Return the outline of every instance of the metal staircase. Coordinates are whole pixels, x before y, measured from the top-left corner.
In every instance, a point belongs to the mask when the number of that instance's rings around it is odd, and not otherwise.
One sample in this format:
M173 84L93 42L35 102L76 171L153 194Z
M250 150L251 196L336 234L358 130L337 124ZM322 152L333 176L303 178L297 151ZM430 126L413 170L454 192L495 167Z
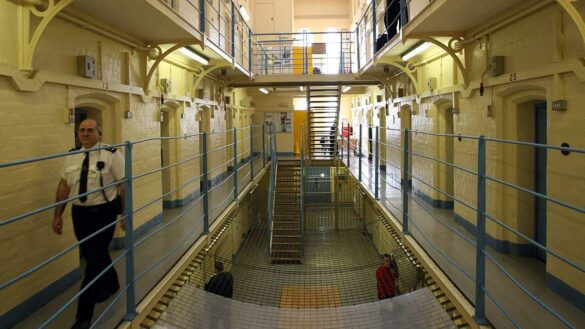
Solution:
M271 257L272 263L278 263L301 264L303 260L302 245L301 201L301 171L300 160L279 160L276 182L274 212L271 247Z
M307 108L308 106L307 130L308 136L307 136L309 155L312 160L331 160L335 158L337 152L336 141L341 95L341 86L310 86L307 90Z

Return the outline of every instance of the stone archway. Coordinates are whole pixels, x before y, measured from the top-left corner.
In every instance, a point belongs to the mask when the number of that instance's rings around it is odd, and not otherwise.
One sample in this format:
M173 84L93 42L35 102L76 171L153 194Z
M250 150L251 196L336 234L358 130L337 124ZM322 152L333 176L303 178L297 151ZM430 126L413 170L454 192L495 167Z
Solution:
M453 209L454 205L453 198L448 195L454 196L454 172L453 167L439 162L435 162L433 171L435 186L440 191L433 191L433 206L446 209ZM450 135L454 134L454 126L452 110L453 104L451 99L439 99L432 104L435 108L434 115L434 132L437 134L446 134ZM454 138L445 136L435 136L435 157L442 162L450 164L454 164Z
M161 168L167 168L161 170L161 180L162 188L163 198L163 208L172 208L178 205L179 191L175 191L179 185L179 166L172 166L179 161L179 143L177 139L161 139L160 145L161 149L160 153L161 159ZM161 113L160 132L160 137L176 137L180 135L180 112L181 104L175 101L168 101L160 106Z
M86 109L87 118L95 119L100 125L103 131L102 140L104 143L111 144L118 144L122 143L121 122L121 100L111 94L100 92L88 93L76 96L74 99L74 109Z
M496 134L498 138L533 143L537 142L537 104L544 104L544 111L550 108L546 102L550 99L546 87L527 85L525 86L514 86L503 91L498 94L501 113L497 118L499 128ZM542 211L539 218L539 211L534 207L540 202L534 195L509 187L500 184L487 194L489 199L491 191L501 211L495 211L497 218L501 218L503 222L529 237L533 238L542 244L546 246L546 206ZM496 163L497 168L494 174L506 181L532 191L536 191L540 189L539 193L546 194L546 151L540 154L535 147L497 143L496 148L501 160ZM519 255L530 256L537 254L534 246L516 234L502 228L497 227L495 231L496 239L503 240L504 251ZM545 222L542 231L540 239L537 235L539 219ZM542 158L544 167L538 168L538 160L537 155ZM546 115L544 119L544 133L546 137ZM540 188L538 185L539 181L545 183Z

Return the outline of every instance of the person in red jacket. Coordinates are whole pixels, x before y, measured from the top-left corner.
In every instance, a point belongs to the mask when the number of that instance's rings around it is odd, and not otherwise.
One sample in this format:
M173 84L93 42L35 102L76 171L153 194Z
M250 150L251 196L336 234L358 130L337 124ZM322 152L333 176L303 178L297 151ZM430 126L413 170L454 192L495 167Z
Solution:
M384 254L383 264L379 266L376 272L376 276L378 296L379 300L395 297L398 293L397 282L398 275L399 277L398 268L396 262L392 256L388 254Z

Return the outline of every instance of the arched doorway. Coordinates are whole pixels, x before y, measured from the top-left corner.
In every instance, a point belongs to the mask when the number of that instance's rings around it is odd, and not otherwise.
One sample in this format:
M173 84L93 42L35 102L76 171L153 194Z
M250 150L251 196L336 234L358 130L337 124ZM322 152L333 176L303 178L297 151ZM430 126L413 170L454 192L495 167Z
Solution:
M387 155L387 140L386 135L387 137L386 120L386 106L379 106L376 111L377 115L378 122L379 128L379 138L380 142L379 149L380 152L379 167L378 169L382 171L386 171L388 162Z
M516 154L517 170L517 184L540 194L547 195L547 149L529 146L518 146ZM516 106L516 128L518 141L541 144L547 144L547 105L545 99L535 99L521 103ZM546 200L525 192L519 192L516 202L517 206L518 224L521 232L533 237L535 241L546 247L547 209ZM536 247L536 256L546 262L546 252Z
M447 195L454 195L454 171L452 166L437 162L434 165L435 168L434 173L437 182L436 187L442 192L434 191L434 206L447 209L453 209L453 199ZM436 109L435 130L436 134L447 134L452 135L454 132L454 127L452 109L452 101L450 100L442 100L435 102ZM436 158L448 164L454 164L454 137L436 137Z
M77 140L77 130L80 122L86 119L94 119L101 126L102 130L101 142L108 144L117 144L121 143L121 115L119 107L120 100L112 95L104 93L89 93L80 95L75 98L75 136L75 145L79 147Z
M211 108L207 106L201 106L198 110L199 130L199 134L204 132L209 133L211 130ZM200 135L199 150L199 154L203 154L203 146L202 135ZM200 163L201 173L203 173L203 161L204 157L200 155L199 159ZM206 143L208 152L210 149L210 139L208 134ZM203 186L203 180L201 180L200 188L204 187ZM206 162L209 164L209 160ZM211 177L207 178L210 179Z
M176 139L161 139L161 168L166 168L161 170L161 179L163 198L163 207L169 209L177 206L178 192L169 193L179 187L178 166L170 166L178 162L178 148ZM179 135L178 128L178 113L179 103L173 101L167 102L161 106L160 121L160 137L173 137Z

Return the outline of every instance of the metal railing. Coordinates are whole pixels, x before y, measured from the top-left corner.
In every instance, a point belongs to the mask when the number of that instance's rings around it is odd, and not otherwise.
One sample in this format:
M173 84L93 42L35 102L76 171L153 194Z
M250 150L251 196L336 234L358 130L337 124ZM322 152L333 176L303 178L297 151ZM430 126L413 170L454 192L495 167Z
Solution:
M272 147L276 145L276 137L274 127L271 125L269 125L270 137L271 145L271 169L269 181L268 204L267 213L268 217L269 229L269 254L270 256L272 253L273 227L274 219L274 210L276 190L277 166L277 156L276 147Z
M255 34L256 39L253 48L253 73L260 75L336 74L354 73L355 56L353 43L352 32L342 31L334 32L311 32L264 34Z
M390 0L386 6L381 5L381 0L372 1L366 8L353 31L314 32L262 33L254 33L242 15L238 5L233 1L198 0L197 6L195 0L185 0L191 10L181 10L182 15L193 16L194 23L212 44L244 71L258 75L321 74L347 74L356 73L367 64L382 47L398 33L408 21L408 5L406 0Z
M305 208L304 204L305 194L305 150L305 132L304 134L305 126L301 124L301 131L300 135L301 141L300 140L301 147L301 151L300 149L301 154L300 187L300 193L301 227L301 252L304 257L305 243Z
M265 126L250 126L213 133L206 132L180 136L158 137L93 148L92 152L114 147L123 149L125 160L125 178L86 193L32 209L8 208L10 215L0 220L0 232L9 232L16 225L25 225L40 218L51 217L53 208L64 205L81 197L113 188L121 184L125 184L124 214L115 221L77 242L72 243L53 254L32 248L22 251L23 257L29 259L29 267L12 276L3 275L4 279L0 284L0 290L3 295L13 289L21 289L24 284L75 250L83 243L124 220L125 226L124 236L114 238L114 245L123 245L123 249L112 251L113 263L100 273L80 291L59 306L58 310L43 320L39 327L44 328L55 325L55 321L104 275L110 268L125 266L125 283L104 308L100 308L91 327L107 324L114 325L123 319L132 320L136 315L136 305L186 250L203 235L209 234L211 225L254 177L255 173L266 166L265 156L266 150L271 150L273 165L276 159L274 133L270 135L270 146L266 145ZM6 178L21 172L28 172L41 165L56 168L55 161L85 152L81 150L9 162L0 163L0 175ZM161 149L161 143L163 148L183 146L188 153L180 155L172 161L163 150L160 161L152 161L146 154L153 149ZM182 208L169 218L155 222L143 221L154 213L159 213L153 218L164 217L163 205L178 201ZM153 179L166 181L170 176L179 177L177 184L165 187L160 194L152 192L155 187L151 186ZM160 234L176 225L182 225L181 233L173 239L173 245ZM165 242L165 248L154 253L147 246ZM134 224L138 219L144 227L153 227L146 231L141 227L138 235ZM125 298L125 311L113 306ZM19 182L14 182L16 189L23 191L31 185L17 186ZM260 168L254 166L255 158L262 160ZM33 256L40 254L48 255L31 261ZM53 184L50 191L45 191L44 195L53 194ZM140 267L136 266L135 258L140 260ZM139 295L136 288L139 283L141 287ZM231 178L233 186L228 185ZM57 173L52 178L57 179Z
M585 205L581 202L570 202L549 194L544 190L537 190L525 181L521 184L498 176L503 172L496 168L510 166L493 153L505 148L534 154L538 150L583 156L585 149L475 136L430 133L418 131L385 128L385 138L381 140L379 127L371 126L367 127L372 138L364 137L362 125L355 127L359 134L354 143L346 142L347 158L343 160L365 186L398 218L402 218L402 232L415 238L447 272L459 287L466 287L473 282L474 290L462 290L475 305L475 319L478 324L486 324L487 320L501 316L508 321L495 324L500 326L529 327L523 314L527 312L538 314L545 310L553 326L575 327L579 324L570 320L554 307L556 298L553 294L547 295L534 290L534 286L515 274L519 270L509 269L511 262L503 261L496 239L504 237L505 241L519 241L519 247L528 250L526 254L535 256L540 252L547 259L552 259L578 276L585 274L585 265L568 255L572 252L560 247L558 241L550 246L524 225L515 223L521 219L534 221L540 209L527 207L523 203L555 205L554 212L544 210L544 214L571 221L585 220ZM452 156L444 155L439 157L428 154L435 151L437 142L448 148L448 143L475 143L476 153L459 158L457 163ZM455 243L460 246L457 253L452 252L453 244L446 245L436 239L437 229L428 232L429 223L421 223L421 212L431 218L436 225L450 234ZM502 202L501 194L516 193L518 218L511 220L510 215L495 206L496 202ZM445 185L445 180L454 180L475 182L476 196L472 197ZM455 220L469 231L464 233L451 224L452 219L435 214L434 207L454 208ZM369 154L373 154L374 168L365 172L362 168L362 145L366 145ZM502 294L501 286L507 286L510 290L517 289L522 300L514 305L508 302L510 296ZM466 262L463 249L475 250L475 263ZM563 179L562 173L549 171L548 184L557 179ZM433 173L441 173L445 179L432 178ZM466 214L473 213L475 217L464 218L457 213ZM352 151L357 165L351 163L349 155ZM391 195L402 194L401 202ZM524 214L522 210L528 209L531 215ZM527 156L525 161L532 161L533 157Z

